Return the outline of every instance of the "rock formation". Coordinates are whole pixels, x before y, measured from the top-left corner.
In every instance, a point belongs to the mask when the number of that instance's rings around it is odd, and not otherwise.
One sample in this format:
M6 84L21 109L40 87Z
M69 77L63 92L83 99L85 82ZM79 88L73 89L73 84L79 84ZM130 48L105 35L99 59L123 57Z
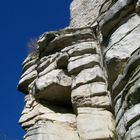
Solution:
M26 132L24 140L140 140L140 54L140 18L139 14L140 10L140 0L73 0L71 4L71 18L69 27L58 31L47 32L40 36L38 43L37 50L29 54L22 65L23 69L23 73L18 85L18 90L25 93L25 106L21 115L19 122Z

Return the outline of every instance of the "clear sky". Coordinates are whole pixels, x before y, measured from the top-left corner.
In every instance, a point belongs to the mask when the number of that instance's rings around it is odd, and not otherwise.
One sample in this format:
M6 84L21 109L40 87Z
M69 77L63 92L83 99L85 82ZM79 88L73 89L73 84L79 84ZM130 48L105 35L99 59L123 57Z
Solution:
M6 140L21 140L24 134L24 132L17 123L24 105L23 99L24 95L16 90L16 87L21 74L21 63L25 58L27 54L27 44L30 39L37 37L46 31L56 30L68 26L69 22L69 7L71 0L1 0L0 5L0 47L1 51L0 58L1 63L0 72L1 76L0 77L0 89L1 87L0 94L0 140L5 140L3 136L6 136Z

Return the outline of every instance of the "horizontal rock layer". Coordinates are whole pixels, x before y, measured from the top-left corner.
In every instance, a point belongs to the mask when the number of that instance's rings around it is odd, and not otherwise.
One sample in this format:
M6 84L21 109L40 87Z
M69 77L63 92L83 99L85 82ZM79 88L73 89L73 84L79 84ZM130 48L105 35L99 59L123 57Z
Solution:
M100 9L102 5L105 1L106 0L73 0L71 4L71 9L70 7L71 15L70 27L74 27L75 28L79 27L94 26L96 25L97 19L99 12Z
M22 127L27 131L23 140L61 140L65 139L72 140L136 140L140 139L140 118L140 98L139 94L140 88L140 34L140 18L139 14L140 10L140 0L73 0L70 7L71 11L71 17L70 26L64 29L58 31L46 32L39 37L36 51L28 55L22 65L23 69L23 73L18 85L18 90L26 94L25 99L25 107L21 115L19 122Z
M111 104L107 87L107 83L104 71L103 70L101 58L101 51L98 43L91 28L80 28L76 29L69 29L63 30L56 32L45 33L38 41L39 48L38 49L39 55L35 58L31 55L29 55L22 65L28 65L29 61L35 60L30 67L25 67L27 68L23 73L20 80L18 88L27 95L25 100L26 104L19 122L21 125L27 132L24 138L25 140L40 139L52 139L56 140L61 139L69 139L74 140L79 139L102 139L103 137L108 138L115 139L114 135L112 131L115 131L113 117L111 111ZM110 114L109 118L102 112L105 116L100 119L109 119L109 122L105 123L104 128L101 128L102 124L96 128L89 128L89 133L83 135L82 132L84 130L88 127L85 121L93 122L93 125L97 120L97 124L101 121L98 118L101 110ZM85 118L88 117L87 120L81 120L82 115L78 111L82 106L83 108L87 107L95 112L96 115L84 114ZM58 131L62 130L62 134ZM110 127L111 131L107 128ZM34 71L36 74L34 77Z
M116 129L118 136L118 140L133 140L140 139L139 132L138 133L139 127L138 129L139 121L139 98L139 67L140 63L139 58L139 49L140 45L139 40L140 40L139 36L140 28L140 18L138 14L138 9L137 11L139 1L128 0L124 1L118 0L113 3L109 3L107 0L104 4L107 10L104 9L104 5L101 9L100 14L98 18L100 37L101 47L102 45L103 58L108 77L108 83L111 94L111 97L115 114L116 124Z

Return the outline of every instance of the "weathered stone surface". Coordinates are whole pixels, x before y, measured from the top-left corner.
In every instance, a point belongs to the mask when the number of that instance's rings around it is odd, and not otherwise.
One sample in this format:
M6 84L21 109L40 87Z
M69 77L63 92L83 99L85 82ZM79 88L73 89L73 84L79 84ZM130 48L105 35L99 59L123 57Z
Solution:
M127 61L130 56L132 52L138 48L139 48L139 42L140 38L139 33L140 29L140 25L139 25L135 27L130 33L126 34L126 36L122 38L121 39L121 40L116 43L110 48L109 48L105 54L105 59L107 67L108 74L109 76L109 80L111 84L116 79L118 74L122 73ZM122 31L120 30L120 32L124 32ZM118 32L116 35L118 34L119 36ZM130 23L125 23L128 24ZM126 25L121 25L124 26ZM114 34L115 36L115 31ZM120 28L122 28L121 26Z
M38 73L40 73L50 65L59 57L59 53L56 53L51 55L45 56L43 57L39 60L37 69Z
M126 124L124 125L128 128L130 126L136 121L140 118L140 104L138 104L136 105L130 109L126 111L124 115L125 122Z
M91 26L95 23L99 13L99 11L101 7L101 6L105 0L73 0L72 4L71 5L71 19L70 26L75 28L80 27Z
M49 105L47 107L43 105L36 101L34 97L31 95L26 95L25 98L25 106L23 112L22 110L22 115L19 121L19 122L23 128L27 129L31 126L32 126L39 121L43 121L42 122L46 120L62 122L63 123L68 123L72 125L76 122L76 117L73 113L72 115L72 110L70 108L66 108L61 106L62 107L57 106L53 106Z
M72 46L74 47L68 51L68 53L71 57L87 54L96 54L97 52L97 48L98 46L96 42L84 42L80 43Z
M80 140L78 134L70 125L63 123L55 122L47 121L46 123L39 125L37 125L30 129L28 131L24 138L26 140Z
M140 126L140 120L138 120L134 122L131 126L130 128L129 126L129 131L131 128L131 130L138 126Z
M37 52L33 52L29 54L23 62L22 65L24 68L24 65L30 63L28 62L32 62L32 60L37 60L39 56Z
M119 24L120 28L119 26L115 31L116 32L113 32L109 40L108 48L109 48L113 45L119 42L131 32L136 28L137 28L138 25L140 25L140 19L138 15L136 14L132 14L128 16L126 17L128 18L123 19Z
M18 87L20 91L24 92L27 94L25 98L25 107L22 112L19 122L22 127L26 130L26 134L23 140L97 140L140 140L139 130L140 132L140 93L140 40L140 19L139 14L140 0L73 0L71 7L71 17L70 26L62 30L44 33L38 40L38 47L36 53L31 53L23 63L23 73ZM113 114L116 116L114 120Z
M140 56L139 51L140 49L136 49L138 50L133 54L129 60L129 61L124 70L123 75L120 75L114 83L114 85L112 87L113 91L115 94L119 92L123 89L125 85L128 85L132 83L136 85L134 86L136 87L134 87L132 92L134 92L134 88L136 90L135 88L137 87L138 90L139 85L138 87L139 84L135 83L137 84L134 83L139 79L140 67L139 69L140 61Z
M116 25L120 22L122 18L126 16L126 15L134 10L134 4L133 0L127 0L123 1L121 0L117 0L108 11L99 18L98 17L99 26L103 36L107 37L107 36Z
M138 126L134 129L130 130L126 133L125 139L128 140L132 140L130 139L135 140L139 140L140 138L140 126Z
M26 75L21 79L20 80L18 84L18 90L26 94L28 94L28 87L30 83L34 81L37 77L37 71L35 70L30 73Z
M140 11L140 0L138 0L136 4L136 12L139 13Z
M91 107L98 108L104 108L108 110L112 109L111 108L111 102L109 96L105 95L107 96L99 96L91 97Z
M73 55L76 56L82 55L88 53L94 53L98 52L97 49L99 46L97 45L99 45L96 40L93 40L91 41L87 39L86 40L85 42L77 42L77 43L66 47L61 50L62 53L68 52L67 53L69 52L69 54L72 58Z
M106 95L107 93L107 87L105 83L103 82L94 82L92 83L86 84L79 87L73 90L72 93L74 95L86 95L84 96L89 95L92 97L93 96L97 96Z
M124 102L120 104L121 106L117 114L115 120L116 118L116 124L117 126L123 116L126 110L125 102Z
M27 75L33 71L36 70L37 66L37 64L35 64L31 66L22 74L21 78L25 77Z
M72 96L71 94L72 101L74 108L77 108L79 106L101 107L105 107L109 108L109 97L107 95L108 91L107 93L107 85L106 87L105 83L101 82L93 82L95 83L86 84L79 87L73 90L72 91ZM99 102L98 99L101 99Z
M113 133L115 129L115 124L113 122L113 118L112 114L108 111L106 111L103 109L85 108L78 108L78 112L77 123L78 131L81 138L82 139L86 140L90 140L107 139L114 140L116 139Z
M81 56L79 57L81 58L77 57L71 57L69 60L68 68L68 72L71 74L77 74L82 70L86 68L90 68L96 65L99 65L100 64L100 60L99 55L93 54L95 55L88 55L86 54Z
M67 53L64 53L60 54L56 61L57 65L57 66L60 70L62 68L63 69L67 69L68 62L69 56Z
M140 74L139 76L140 70L140 49L138 48L132 53L123 72L123 75L120 75L114 84L112 88L113 89L113 93L116 96L115 103L118 104L119 108L117 107L114 108L116 113L117 132L120 139L139 139L139 137L137 134L137 126L139 126L139 120L140 116L139 112L139 107L140 99L139 101L140 78ZM132 130L135 134L132 136L131 137L131 132Z
M66 123L73 124L73 126L76 121L75 119L76 119L75 115L70 112L69 113L67 112L72 110L69 110L63 107L59 107L51 106L45 107L37 103L34 107L35 108L30 107L32 108L27 108L27 107L23 110L22 115L19 121L19 122L23 128L27 128L31 126L32 126L39 121L45 121L49 120L52 121L56 121ZM56 111L57 109L58 113L54 111Z
M29 69L31 68L29 67L33 67L31 66L36 65L37 61L37 59L34 59L30 61L22 65L24 66L21 68L23 68L22 71L23 73Z
M93 97L87 96L83 97L80 98L80 97L75 98L77 97L73 98L76 99L72 101L73 103L74 110L75 109L79 107L87 107L100 108L104 108L108 110L112 109L111 108L111 105L110 100L108 96L95 96Z
M76 115L72 114L71 110L68 109L68 108L56 106L49 106L47 107L38 103L32 95L26 95L25 98L25 107L22 113L22 115L19 121L19 122L24 129L26 129L27 132L25 136L24 137L25 140L34 140L32 139L39 140L44 140L48 139L53 140L68 139L79 140L78 132L77 132L75 128L76 120Z
M71 77L67 76L62 70L56 69L58 70L53 70L45 75L44 75L40 77L36 80L31 94L33 94L36 98L46 100L48 102L55 103L59 102L57 103L64 104L70 103L71 89Z
M118 112L121 106L121 98L122 97L118 98L114 106L115 115L117 115Z
M66 29L57 31L58 32L51 32L45 33L42 35L38 41L39 46L40 56L41 57L48 54L52 53L57 52L63 49L64 47L69 46L73 44L75 44L76 41L83 42L83 40L95 40L95 34L94 36L92 29L90 27L87 27L83 28L76 28L78 29L70 28ZM51 38L50 40L48 39Z
M99 15L97 16L102 16L102 14L103 14L109 10L113 3L113 1L111 0L105 0L103 4L102 3L101 7L99 11Z
M116 127L116 129L118 137L119 140L123 140L126 132L125 123L123 116L120 120L120 121Z
M82 70L75 78L73 81L72 86L72 88L78 87L78 86L89 83L94 82L105 82L105 77L102 69L97 65L95 67Z
M40 77L48 73L53 70L57 69L57 62L55 61L51 63L45 68L44 69L44 70L39 73L38 76Z

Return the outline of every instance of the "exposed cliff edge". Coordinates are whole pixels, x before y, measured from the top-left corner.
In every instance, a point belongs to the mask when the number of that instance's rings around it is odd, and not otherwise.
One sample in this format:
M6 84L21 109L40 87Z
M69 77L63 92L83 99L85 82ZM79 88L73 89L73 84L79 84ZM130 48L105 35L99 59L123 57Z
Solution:
M136 140L140 139L140 94L139 96L140 88L140 37L140 18L139 14L140 10L140 0L73 0L71 4L71 19L69 27L58 31L47 32L40 36L38 42L37 51L29 54L22 65L23 69L23 73L18 85L18 90L25 93L25 107L21 115L19 122L26 132L23 140L118 140Z

